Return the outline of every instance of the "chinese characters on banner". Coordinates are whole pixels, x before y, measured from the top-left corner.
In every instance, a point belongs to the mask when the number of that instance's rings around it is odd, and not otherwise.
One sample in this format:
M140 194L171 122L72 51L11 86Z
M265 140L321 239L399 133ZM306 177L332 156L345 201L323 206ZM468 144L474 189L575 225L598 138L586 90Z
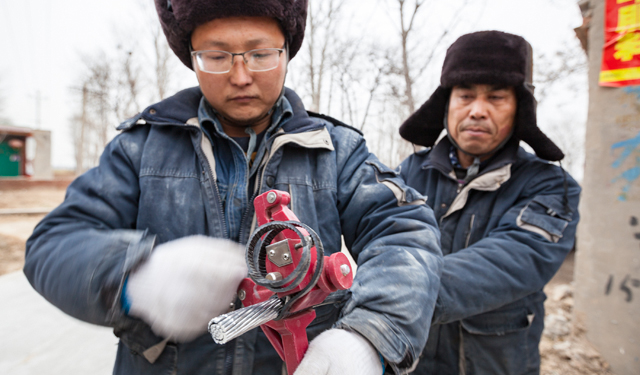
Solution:
M619 87L630 85L640 85L640 0L606 0L605 21L605 40L602 65L599 82L601 86Z

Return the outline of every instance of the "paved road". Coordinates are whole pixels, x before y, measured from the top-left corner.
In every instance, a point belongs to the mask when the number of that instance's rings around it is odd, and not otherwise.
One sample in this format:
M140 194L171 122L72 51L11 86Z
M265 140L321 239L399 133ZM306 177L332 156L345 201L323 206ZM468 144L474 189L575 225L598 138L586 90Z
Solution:
M15 272L0 277L0 374L21 375L111 375L116 351L117 339L110 329L91 325L72 318L62 312L49 303L32 289L22 272Z

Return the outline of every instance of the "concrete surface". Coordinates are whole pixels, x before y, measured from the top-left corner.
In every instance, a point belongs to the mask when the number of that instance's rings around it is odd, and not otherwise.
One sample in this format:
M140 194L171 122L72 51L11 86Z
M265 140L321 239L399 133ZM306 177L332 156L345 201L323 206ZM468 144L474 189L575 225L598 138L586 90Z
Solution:
M106 375L111 374L116 352L117 339L109 328L95 326L79 321L65 314L49 303L32 289L22 272L14 272L0 277L0 362L0 374L23 375Z
M589 35L589 76L590 98L586 137L586 159L580 210L581 215L576 256L575 289L575 309L576 319L585 326L588 338L610 364L613 372L618 375L640 375L640 147L640 86L630 86L619 88L600 87L598 82L604 41L604 0L590 0L590 6L593 10Z

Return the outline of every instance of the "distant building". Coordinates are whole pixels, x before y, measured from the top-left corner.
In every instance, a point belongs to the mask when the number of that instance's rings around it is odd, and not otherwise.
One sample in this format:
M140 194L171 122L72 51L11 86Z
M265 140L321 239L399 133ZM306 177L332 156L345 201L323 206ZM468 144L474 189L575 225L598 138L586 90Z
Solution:
M0 125L0 178L7 178L12 177L17 178L24 177L28 177L36 179L53 179L53 170L51 164L51 131L37 130L23 127Z

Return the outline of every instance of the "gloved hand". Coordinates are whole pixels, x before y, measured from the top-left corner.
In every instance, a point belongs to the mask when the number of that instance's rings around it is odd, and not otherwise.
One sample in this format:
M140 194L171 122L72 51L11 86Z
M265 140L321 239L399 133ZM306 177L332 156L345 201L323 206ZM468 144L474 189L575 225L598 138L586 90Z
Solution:
M376 349L363 337L357 333L341 329L331 329L322 333L311 342L305 356L293 375L379 375L383 374L381 359Z
M244 247L231 241L203 236L189 236L165 243L156 247L147 261L129 275L124 292L124 297L129 307L128 314L140 318L146 322L157 335L179 342L190 341L206 331L208 323L211 319L227 311L234 300L239 284L247 274Z

